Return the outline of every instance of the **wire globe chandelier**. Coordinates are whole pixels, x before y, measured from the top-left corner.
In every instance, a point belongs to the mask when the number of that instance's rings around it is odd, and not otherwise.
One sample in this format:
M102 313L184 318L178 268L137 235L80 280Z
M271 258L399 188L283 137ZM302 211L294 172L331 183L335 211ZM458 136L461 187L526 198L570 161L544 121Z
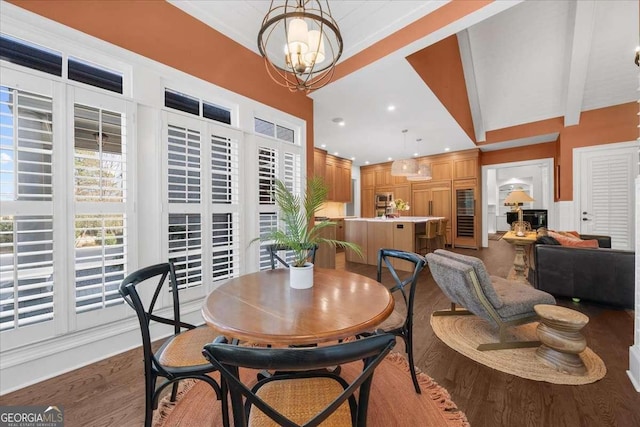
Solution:
M331 13L327 0L279 0L280 6L273 5L276 1L272 0L269 10L264 18L257 38L258 48L265 61L266 68L271 78L280 85L288 88L291 92L316 90L327 84L333 76L335 66L343 51L343 41L337 24Z

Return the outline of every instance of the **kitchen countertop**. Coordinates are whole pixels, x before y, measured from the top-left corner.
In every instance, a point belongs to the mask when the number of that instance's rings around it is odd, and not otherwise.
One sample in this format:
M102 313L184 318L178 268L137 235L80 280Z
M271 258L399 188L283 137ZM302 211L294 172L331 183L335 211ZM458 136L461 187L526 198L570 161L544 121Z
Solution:
M383 219L379 217L375 218L345 218L345 221L356 221L379 222L412 222L417 223L431 221L441 219L445 217L428 216L430 217L407 216L403 216L398 218L387 218Z

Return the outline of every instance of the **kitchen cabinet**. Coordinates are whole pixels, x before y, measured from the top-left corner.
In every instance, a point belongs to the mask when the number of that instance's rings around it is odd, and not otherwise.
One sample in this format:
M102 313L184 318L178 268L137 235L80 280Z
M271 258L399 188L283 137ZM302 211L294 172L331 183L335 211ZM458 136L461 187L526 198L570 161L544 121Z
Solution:
M333 218L330 220L336 223L335 228L335 239L339 241L345 241L345 222L343 218Z
M323 169L324 176L324 181L328 188L327 200L337 202L349 202L352 200L351 181L351 171L352 163L349 159L344 159L328 154L324 151L324 160L321 150L316 149L314 156L314 174L320 175L320 169ZM322 166L318 163L323 161Z
M479 228L479 220L480 214L477 201L478 189L477 179L454 180L453 184L454 196L454 205L455 211L453 217L453 245L457 247L478 248L480 235Z
M325 242L319 244L316 254L314 265L318 267L331 269L335 269L336 248L332 245ZM322 238L335 240L337 236L337 231L335 227L325 227L321 229L319 234Z
M393 242L393 222L380 220L381 221L371 221L365 222L367 225L367 264L372 265L377 265L378 250L381 248L388 248Z
M451 214L451 181L442 181L440 182L432 182L416 184L412 184L412 200L411 205L412 216L434 216L443 217L449 220L447 230L447 241L452 243L451 236L451 225L452 221Z
M392 190L394 198L394 200L401 199L409 204L411 210L407 211L402 211L401 214L403 216L409 216L413 215L412 203L411 200L411 187L408 182L403 185L395 185Z
M385 165L384 167L380 167L375 170L375 184L376 188L380 186L392 186L393 182L391 174L391 167Z
M314 151L314 176L321 177L324 181L325 177L326 159L327 153L326 151L315 148Z
M368 222L363 220L347 220L345 226L345 241L356 244L361 248L362 254L362 258L357 254L347 247L345 250L345 259L347 262L368 263Z
M363 168L361 168L361 188L371 188L371 189L375 188L375 174L374 170L369 168L367 169Z
M361 188L361 217L370 218L375 217L375 187L369 188Z

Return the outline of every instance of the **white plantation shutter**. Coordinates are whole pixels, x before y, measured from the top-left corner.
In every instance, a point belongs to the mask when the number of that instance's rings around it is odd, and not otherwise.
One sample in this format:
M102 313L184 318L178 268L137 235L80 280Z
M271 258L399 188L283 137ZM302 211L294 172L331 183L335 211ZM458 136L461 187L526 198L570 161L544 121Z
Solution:
M237 141L224 137L211 135L211 196L213 204L223 204L238 203L239 194L238 175L239 168L238 165L239 161Z
M265 204L270 205L275 204L272 191L275 181L278 176L278 152L276 149L268 147L258 147L258 187L259 203L263 205Z
M51 216L2 216L0 222L0 330L8 330L35 323L53 319L53 221Z
M125 145L122 143L124 132L121 113L107 111L97 108L75 104L74 109L75 166L74 171L75 197L77 201L92 202L124 202L126 187L125 183L126 163Z
M53 101L51 97L6 86L0 86L0 330L16 330L23 326L52 320L54 316L53 295L54 290L53 231L52 179L53 169Z
M239 149L237 139L211 134L211 168L210 172L211 178L211 201L214 212L211 216L211 266L212 278L213 282L238 276L240 272L240 220L238 210L240 193L239 188Z
M76 101L73 108L74 122L74 190L75 208L74 231L75 285L75 305L77 314L124 304L118 293L118 285L126 275L128 263L127 202L127 117L124 104L118 104L122 111L98 107ZM80 96L97 96L93 94Z
M53 139L52 126L52 98L3 86L0 86L0 174L0 197L4 200L24 200L43 201L52 199L52 143Z
M214 281L226 279L238 276L240 264L239 259L240 252L239 241L239 219L237 214L227 213L212 214L212 273Z
M174 263L175 267L178 284L178 289L185 289L202 285L202 226L200 214L179 214L169 214L169 260Z
M125 276L127 271L126 220L124 215L112 214L114 215L77 215L75 219L75 229L77 238L75 243L76 307L77 312L84 312L96 309L104 308L122 303L123 301L118 292L118 286Z
M201 157L200 136L199 131L177 126L170 125L168 127L168 168L169 192L168 196L169 203L200 203L201 199L201 182L200 161Z
M629 216L633 209L632 201L629 197L629 176L632 176L632 166L628 158L624 157L610 158L591 158L591 182L592 186L590 197L591 208L589 212L591 221L591 233L598 234L611 235L613 248L627 248L631 246L631 235L628 225Z
M295 194L300 194L301 190L301 174L300 155L294 153L284 152L284 159L283 176L282 180L288 190Z
M270 232L277 229L278 223L278 216L276 212L261 212L259 215L259 229L260 237L263 238ZM271 269L270 258L268 252L265 248L265 245L269 242L261 242L259 254L259 270Z

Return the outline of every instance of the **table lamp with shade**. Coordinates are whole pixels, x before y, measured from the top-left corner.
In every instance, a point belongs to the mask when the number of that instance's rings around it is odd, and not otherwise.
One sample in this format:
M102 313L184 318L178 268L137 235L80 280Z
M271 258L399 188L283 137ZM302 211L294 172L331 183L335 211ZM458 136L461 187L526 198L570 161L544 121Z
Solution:
M523 212L520 206L522 203L526 203L536 201L526 193L523 189L518 187L510 192L507 196L504 201L505 204L511 204L517 206L518 218L516 225L514 228L514 230L517 236L521 237L525 236L526 232L524 223L523 218Z

